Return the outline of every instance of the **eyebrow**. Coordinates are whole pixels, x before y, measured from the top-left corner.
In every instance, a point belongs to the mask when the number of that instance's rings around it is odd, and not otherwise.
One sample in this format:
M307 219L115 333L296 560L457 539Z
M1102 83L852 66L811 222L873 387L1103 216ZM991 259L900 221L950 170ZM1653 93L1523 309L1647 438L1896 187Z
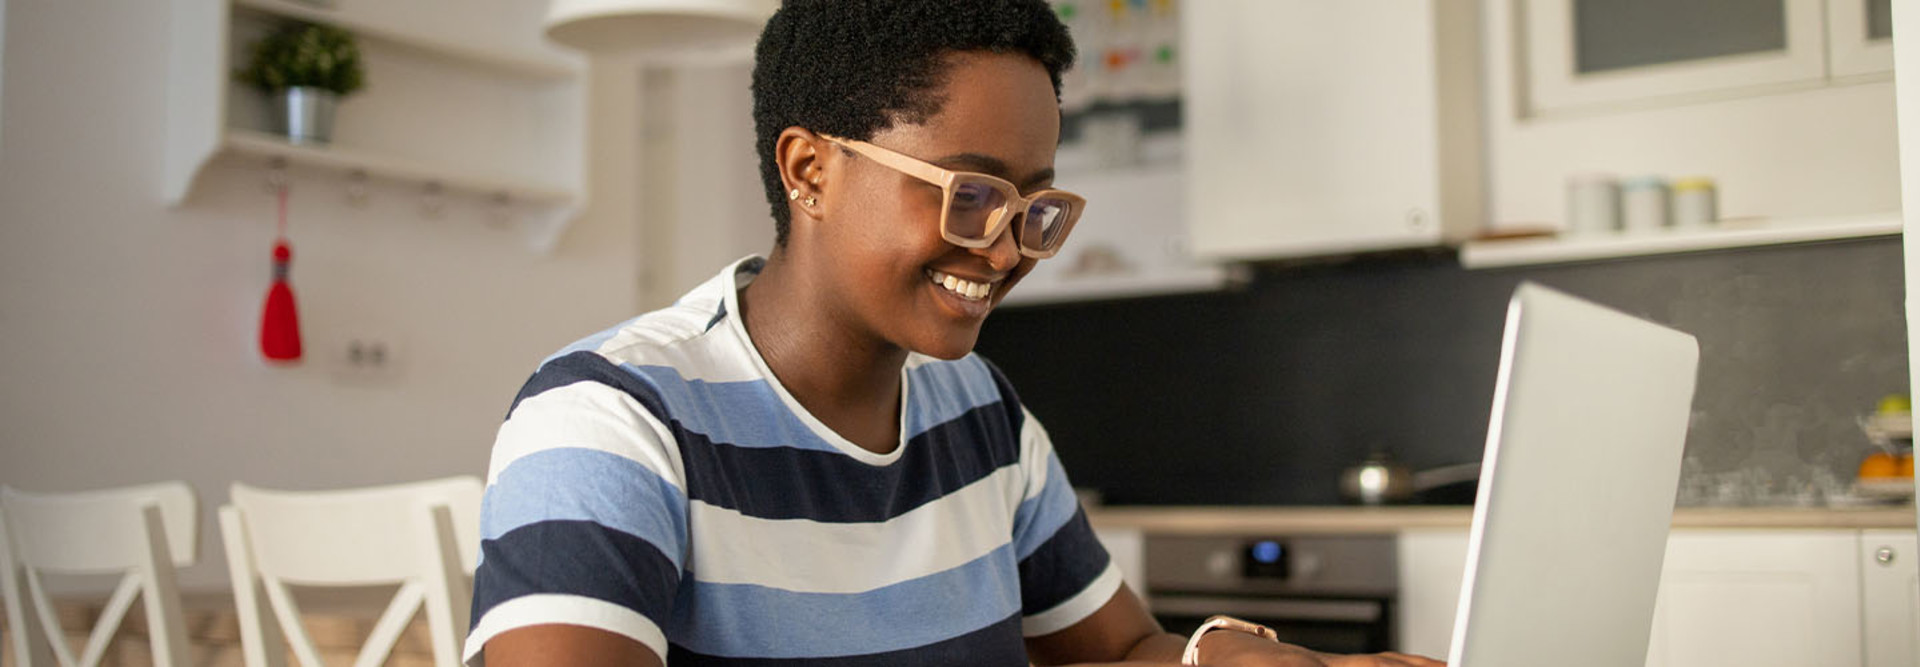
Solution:
M952 170L957 165L964 170L977 171L997 176L1024 188L1047 182L1055 176L1054 167L1047 167L1029 176L1023 181L1016 181L1011 175L1009 167L1002 161L991 156L974 153L961 153L938 159L934 163Z

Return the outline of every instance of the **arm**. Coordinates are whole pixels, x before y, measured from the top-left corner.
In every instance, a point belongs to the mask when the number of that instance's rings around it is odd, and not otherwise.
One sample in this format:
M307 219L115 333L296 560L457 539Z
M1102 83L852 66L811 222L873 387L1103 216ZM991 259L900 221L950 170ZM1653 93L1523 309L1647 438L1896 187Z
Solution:
M687 552L687 501L673 434L623 387L603 360L572 355L547 363L516 402L496 439L481 516L481 559L474 576L473 621L464 653L470 664L484 656L495 665L662 664L668 645L664 632Z
M484 650L487 665L491 667L664 667L663 659L639 642L614 633L582 626L551 624L525 627L505 632L486 642Z
M1037 666L1059 665L1075 662L1112 662L1126 661L1178 665L1185 640L1175 635L1164 633L1158 623L1150 616L1137 596L1124 583L1105 604L1087 618L1061 631L1027 639L1030 658Z

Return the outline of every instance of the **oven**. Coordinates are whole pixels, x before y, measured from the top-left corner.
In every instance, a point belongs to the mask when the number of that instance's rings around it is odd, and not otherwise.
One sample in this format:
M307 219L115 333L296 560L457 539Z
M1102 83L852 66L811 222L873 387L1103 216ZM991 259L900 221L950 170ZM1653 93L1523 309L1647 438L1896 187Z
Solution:
M1394 629L1398 578L1395 538L1390 535L1344 536L1314 535L1288 536L1147 536L1145 546L1147 594L1150 610L1168 632L1189 635L1209 616L1223 614L1272 627L1283 641L1319 651L1338 653L1372 653L1391 650L1397 645Z

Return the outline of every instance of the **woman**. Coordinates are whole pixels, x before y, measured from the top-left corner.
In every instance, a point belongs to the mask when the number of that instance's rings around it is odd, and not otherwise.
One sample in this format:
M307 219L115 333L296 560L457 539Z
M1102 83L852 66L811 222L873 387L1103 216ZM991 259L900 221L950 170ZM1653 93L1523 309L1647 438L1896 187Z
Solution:
M753 88L758 148L778 239L769 257L743 259L674 304L577 343L544 363L518 397L494 447L467 654L494 665L824 664L841 665L1008 665L1180 660L1187 639L1162 633L1095 541L1042 428L1022 407L1003 375L971 351L986 313L1068 236L1083 204L1077 196L1050 189L1060 121L1058 81L1075 56L1068 35L1043 0L789 1L767 24L758 46ZM1220 665L1437 664L1417 658L1324 656L1239 631L1221 630L1198 642L1199 660Z

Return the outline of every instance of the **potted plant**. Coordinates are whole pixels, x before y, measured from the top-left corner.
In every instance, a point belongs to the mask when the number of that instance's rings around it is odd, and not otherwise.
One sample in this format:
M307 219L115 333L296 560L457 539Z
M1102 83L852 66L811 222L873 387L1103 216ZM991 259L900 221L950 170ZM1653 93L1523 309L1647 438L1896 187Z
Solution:
M275 110L275 125L293 143L327 143L331 133L334 109L338 99L359 90L363 85L364 72L353 34L339 28L315 23L290 22L254 44L250 65L236 74L241 82L252 85L273 98Z

